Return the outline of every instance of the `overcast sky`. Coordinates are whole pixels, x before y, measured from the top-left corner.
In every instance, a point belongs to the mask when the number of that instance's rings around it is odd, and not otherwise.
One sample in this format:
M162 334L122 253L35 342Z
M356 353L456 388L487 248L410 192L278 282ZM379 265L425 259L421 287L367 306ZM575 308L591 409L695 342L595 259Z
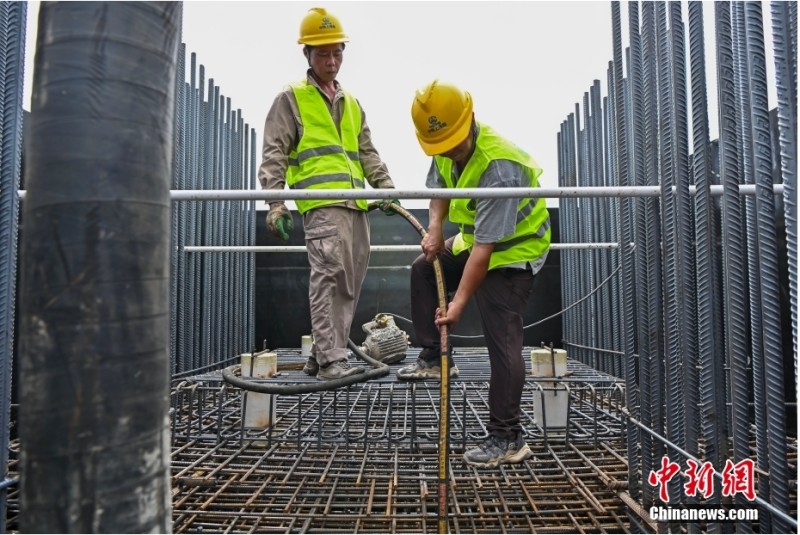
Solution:
M265 116L275 96L286 83L303 78L307 64L297 41L300 22L310 7L323 6L339 18L349 39L338 81L363 104L376 146L399 189L423 189L429 162L416 141L409 110L416 90L436 78L453 83L472 93L476 118L492 127L530 153L544 170L542 186L557 186L557 135L561 124L596 79L600 79L603 97L607 94L607 68L613 56L610 1L517 1L513 2L341 1L314 2L296 1L191 1L184 2L183 41L219 87L256 131L259 157ZM29 2L25 108L29 109L38 2ZM710 117L715 117L715 66L712 48L707 54ZM713 46L713 3L704 1L707 47ZM627 2L622 5L624 46L627 42ZM427 201L405 201L406 206L427 206ZM772 77L772 54L768 49L767 66ZM764 22L769 25L768 3ZM712 118L712 138L717 134Z

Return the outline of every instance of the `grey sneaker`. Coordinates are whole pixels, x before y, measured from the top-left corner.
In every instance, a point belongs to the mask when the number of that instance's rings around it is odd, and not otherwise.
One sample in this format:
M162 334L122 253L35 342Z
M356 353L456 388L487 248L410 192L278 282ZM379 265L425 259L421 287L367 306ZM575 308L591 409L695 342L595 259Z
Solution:
M464 461L468 464L481 467L496 467L500 464L507 463L518 463L532 456L532 452L523 437L521 432L518 432L515 439L506 439L491 435L479 446L464 453Z
M405 380L415 380L426 379L441 380L441 367L439 361L433 362L418 358L415 363L398 369L396 373L398 379ZM459 371L456 365L451 363L449 370L449 374L451 378L458 376Z
M348 360L344 359L327 364L329 365L320 366L317 375L317 380L330 380L343 378L362 373L364 372L364 368L360 366L351 366Z
M317 361L313 356L309 356L303 368L304 373L310 376L316 376L318 373L320 367Z

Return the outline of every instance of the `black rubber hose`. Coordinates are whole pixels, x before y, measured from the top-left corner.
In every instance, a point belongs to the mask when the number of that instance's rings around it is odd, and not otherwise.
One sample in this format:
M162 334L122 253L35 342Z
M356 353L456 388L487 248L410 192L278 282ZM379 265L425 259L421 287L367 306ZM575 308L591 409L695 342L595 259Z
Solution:
M22 240L20 308L20 531L27 533L169 533L172 526L169 463L169 273L174 99L182 13L181 2L43 2L40 7L33 83Z
M261 393L284 395L301 394L332 390L386 376L390 371L389 366L366 355L352 340L348 340L348 347L361 359L373 366L373 368L362 373L338 379L312 382L290 383L278 383L267 380L257 381L250 378L243 378L235 372L240 369L240 365L236 365L223 369L222 373L224 381L244 390ZM280 364L277 370L281 370Z

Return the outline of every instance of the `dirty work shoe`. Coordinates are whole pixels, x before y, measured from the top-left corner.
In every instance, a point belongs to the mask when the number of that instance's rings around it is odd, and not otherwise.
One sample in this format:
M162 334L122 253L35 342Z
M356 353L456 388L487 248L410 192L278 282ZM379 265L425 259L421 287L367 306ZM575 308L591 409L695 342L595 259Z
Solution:
M318 372L320 367L316 359L312 356L309 356L303 368L304 373L310 376L316 376Z
M343 378L362 373L364 372L364 368L360 366L351 366L348 360L344 359L330 363L326 365L320 366L317 375L317 380L330 380Z
M398 379L405 380L415 380L426 379L441 380L441 367L439 361L433 362L420 358L418 358L415 363L398 369L396 373ZM456 365L451 363L449 370L449 374L451 378L458 376L459 371Z
M518 463L532 456L532 452L524 439L521 432L518 432L515 439L506 439L491 435L480 445L473 449L467 451L464 455L464 461L468 464L480 467L496 467L500 464L507 463Z

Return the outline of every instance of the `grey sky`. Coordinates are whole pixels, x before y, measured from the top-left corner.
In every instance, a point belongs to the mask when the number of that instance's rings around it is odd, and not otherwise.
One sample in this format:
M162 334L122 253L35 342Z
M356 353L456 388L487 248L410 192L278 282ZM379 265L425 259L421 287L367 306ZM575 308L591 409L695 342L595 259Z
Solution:
M338 80L359 99L366 112L375 143L399 189L423 189L429 162L415 139L409 110L415 91L436 77L457 84L473 95L477 120L487 123L530 153L545 170L540 182L546 186L557 186L557 134L561 123L598 78L605 97L608 63L612 58L611 6L609 1L424 2L420 1L190 1L184 2L183 41L221 89L257 134L260 148L265 116L276 93L287 83L303 76L307 65L297 42L299 22L310 7L323 6L338 17L350 39ZM705 2L709 111L712 136L716 136L716 105L713 3ZM29 107L38 2L29 2L25 108ZM769 8L764 9L769 83L774 87ZM627 45L627 3L622 3L623 45ZM408 201L406 206L427 206L426 201Z

